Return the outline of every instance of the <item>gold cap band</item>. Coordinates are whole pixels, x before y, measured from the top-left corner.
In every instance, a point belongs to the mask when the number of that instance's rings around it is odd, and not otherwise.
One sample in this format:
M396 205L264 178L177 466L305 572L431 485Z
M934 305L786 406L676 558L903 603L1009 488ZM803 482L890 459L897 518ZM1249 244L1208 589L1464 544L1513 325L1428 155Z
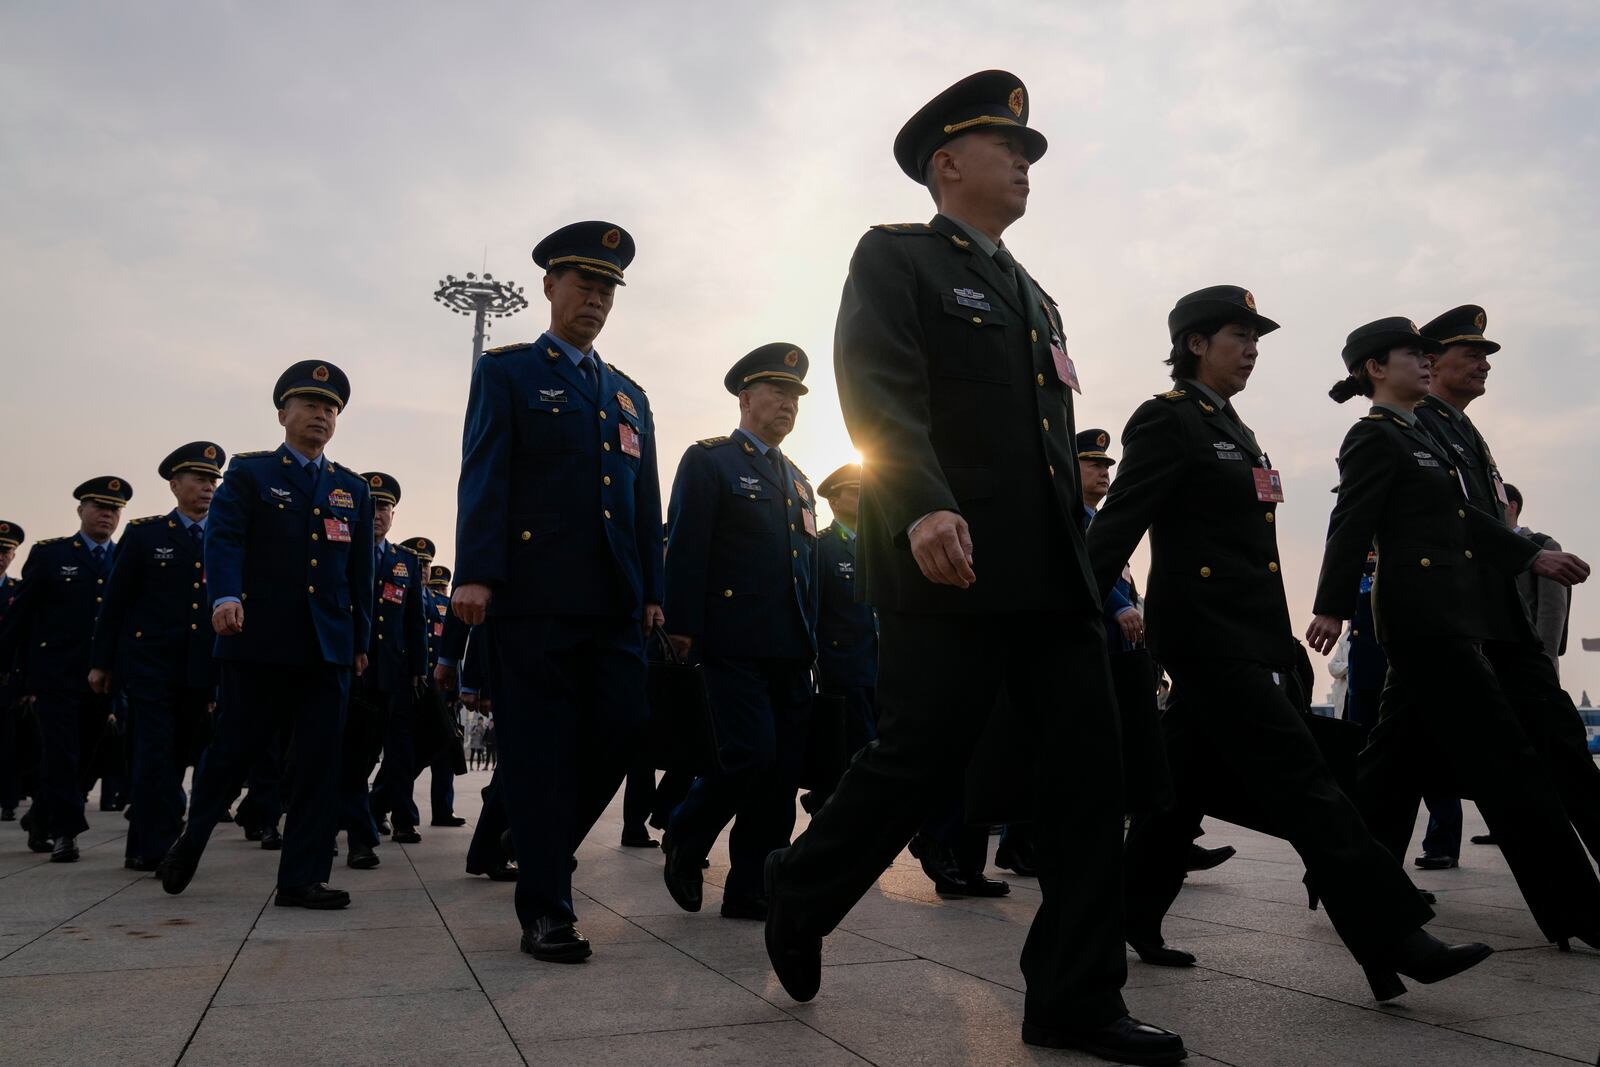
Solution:
M1000 125L1012 127L1020 127L1021 123L1007 117L984 115L958 123L943 126L943 131L947 135L962 131L972 127L988 125Z

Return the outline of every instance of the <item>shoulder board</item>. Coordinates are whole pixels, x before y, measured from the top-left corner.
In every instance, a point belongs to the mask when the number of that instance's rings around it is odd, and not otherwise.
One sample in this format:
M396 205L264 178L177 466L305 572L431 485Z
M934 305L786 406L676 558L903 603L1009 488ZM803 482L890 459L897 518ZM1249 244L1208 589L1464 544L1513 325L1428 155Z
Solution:
M608 362L605 366L613 373L627 381L640 391L641 393L645 392L644 387L642 386L614 364Z
M810 482L809 476L791 459L788 460L789 465L798 476L809 484Z
M166 515L156 515L137 518L128 521L126 525L130 527L161 521L165 519Z
M1360 417L1360 421L1384 421L1389 417L1381 411L1373 411Z
M417 557L421 558L413 547L402 544L396 543L395 546L399 550Z
M706 448L712 448L732 441L731 436L725 435L698 440L698 444Z
M535 342L519 342L486 349L484 355L499 355L519 351L531 349L535 347Z
M887 233L901 235L910 234L933 235L939 233L926 223L909 223L891 224L874 224L871 229Z
M1163 393L1155 394L1153 398L1174 401L1182 398L1187 395L1185 390L1175 389Z
M66 542L71 540L77 535L68 535L66 536L55 537L38 540L33 543L35 548L53 544Z
M234 454L232 458L236 460L238 459L253 458L270 455L277 450L274 449L270 450L266 450L239 452Z

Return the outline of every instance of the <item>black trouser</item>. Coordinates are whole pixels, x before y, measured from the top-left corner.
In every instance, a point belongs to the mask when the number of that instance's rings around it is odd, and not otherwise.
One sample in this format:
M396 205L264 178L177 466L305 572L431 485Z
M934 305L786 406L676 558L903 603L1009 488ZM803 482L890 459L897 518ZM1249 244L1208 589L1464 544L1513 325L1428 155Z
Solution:
M223 659L215 736L195 779L186 836L203 849L221 814L261 752L274 746L278 737L288 737L291 772L283 778L288 799L283 848L279 858L278 887L297 888L328 881L338 820L337 805L341 748L352 670L325 663L278 664Z
M617 791L637 752L646 720L646 672L639 621L619 616L491 616L483 631L487 641L489 691L493 694L497 744L506 774L496 776L514 840L518 864L516 911L524 930L541 918L570 923L575 921L571 889L571 856Z
M988 854L989 827L980 825L971 825L965 822L965 794L963 778L959 776L944 787L916 835L929 845L946 851L961 875L971 879L982 876L986 866Z
M1355 804L1339 787L1303 718L1267 665L1242 660L1184 659L1163 662L1173 679L1172 698L1161 721L1177 799L1172 809L1140 816L1133 823L1126 848L1127 922L1130 938L1160 941L1160 922L1182 886L1188 853L1202 815L1222 811L1258 830L1288 840L1300 856L1338 934L1358 961L1371 962L1433 917L1398 862L1370 832Z
M466 870L470 873L482 874L499 867L506 859L501 841L502 834L509 829L509 818L500 792L498 772L481 791L482 807L466 854Z
M128 859L156 862L166 855L182 828L186 799L182 786L192 735L211 698L212 690L157 684L131 685L127 691L131 761L130 812L125 854Z
M651 756L647 754L628 771L624 788L623 811L624 829L644 830L653 809L656 790L656 776Z
M1588 749L1586 729L1568 693L1561 687L1556 667L1541 646L1531 643L1487 642L1483 650L1512 703L1523 728L1542 758L1573 826L1591 856L1600 863L1600 769Z
M350 844L376 848L380 841L372 811L368 783L379 758L394 701L394 694L362 685L358 678L350 696L348 716L344 732L339 792L339 828L346 831Z
M111 706L109 698L86 691L62 691L48 690L37 693L34 705L38 718L42 740L40 785L29 825L49 837L75 836L89 829L84 814L85 770L93 764L98 743L107 730Z
M21 750L21 707L14 691L0 686L0 808L10 810L16 808L20 800L22 767L27 758Z
M906 845L945 782L959 780L1004 684L1015 708L1027 712L1036 740L1033 770L1041 902L1022 953L1021 968L1027 984L1025 1016L1036 1023L1077 1028L1097 1027L1127 1013L1120 992L1127 975L1122 933L1121 853L1123 792L1119 732L1106 655L1103 623L1096 613L1074 618L1051 612L940 616L885 612L880 614L880 670L876 694L878 736L847 769L832 797L785 855L781 872L782 907L805 934L825 935L834 929Z
M724 898L754 899L763 896L763 866L768 853L788 845L795 821L795 801L803 768L811 695L810 664L793 659L753 659L707 656L703 659L706 689L718 748L718 767L695 780L671 817L668 831L673 847L695 861L705 858L724 827L733 822L729 837L730 869L724 889Z
M1425 788L1448 785L1452 794L1472 797L1496 837L1534 919L1551 940L1600 929L1600 885L1562 806L1549 770L1520 724L1511 699L1479 646L1462 639L1389 643L1390 684L1385 690L1383 716L1361 756L1359 795L1367 822L1396 858L1404 854L1414 826L1419 796ZM1439 763L1446 780L1431 781L1418 771L1424 762Z

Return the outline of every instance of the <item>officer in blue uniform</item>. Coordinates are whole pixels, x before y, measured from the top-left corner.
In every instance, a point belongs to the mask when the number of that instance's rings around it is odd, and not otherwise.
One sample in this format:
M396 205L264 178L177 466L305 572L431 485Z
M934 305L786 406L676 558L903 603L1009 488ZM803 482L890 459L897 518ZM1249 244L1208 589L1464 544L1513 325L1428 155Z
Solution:
M474 368L466 421L458 499L454 612L484 641L501 761L498 771L519 865L516 904L524 951L549 962L576 962L592 952L576 929L571 890L571 856L617 790L638 747L646 715L644 638L661 620L660 498L653 417L643 388L597 355L594 347L635 250L632 237L610 222L576 222L546 237L533 251L551 307L550 328L535 342L490 350Z
M424 612L428 633L429 661L429 678L434 677L449 613L451 569L444 565L430 564L424 594ZM430 787L431 827L457 827L465 825L466 820L453 812L455 795L453 783L455 775L453 761L447 748L433 754L428 765L431 777ZM440 692L447 708L455 708L453 692Z
M846 706L846 739L849 752L857 751L876 736L876 714L873 700L878 668L878 626L875 610L857 595L856 552L861 476L860 464L844 464L822 480L816 492L828 501L834 520L818 534L817 579L819 590L819 608L817 620L819 690L844 698Z
M375 544L373 550L373 619L368 650L370 668L353 687L344 739L344 765L341 782L341 820L348 839L347 865L354 869L371 869L380 865L375 849L380 840L367 786L382 751L393 766L409 768L413 757L408 715L426 673L427 651L421 592L425 565L413 550L387 540L402 489L393 475L375 471L362 474L373 503ZM406 804L394 813L393 840L397 843L419 843L421 838L411 820L408 788Z
M203 538L211 502L227 456L216 442L195 441L174 450L157 468L178 503L168 514L130 520L109 578L91 649L89 683L96 693L121 692L127 699L132 756L129 828L125 845L125 867L152 872L180 833L186 800L182 786L187 759L214 706L217 680L203 561Z
M694 912L702 906L702 864L723 827L735 820L729 843L731 866L720 907L723 917L764 920L767 914L762 867L768 853L788 845L795 818L795 798L803 766L815 660L818 590L815 578L818 531L812 487L803 473L778 448L793 429L810 360L797 346L782 342L762 345L737 362L725 376L725 388L739 399L740 425L730 436L705 439L689 447L679 465L669 507L666 609L680 657L698 654L704 673L718 747L718 770L695 781L668 823L664 880L676 904Z
M80 762L89 760L111 717L110 699L91 691L88 682L90 641L117 549L113 537L132 491L125 479L105 475L82 483L75 491L81 528L75 535L36 542L23 569L21 591L0 627L0 664L16 663L21 672L21 692L33 701L43 740L39 794L24 821L33 851L52 852L51 862L75 862L79 857L75 837L87 829Z
M0 664L0 821L14 821L21 794L21 780L23 760L20 750L20 691L16 680L4 674L4 666ZM26 537L21 525L0 519L0 627L20 592L20 580L7 574L17 549Z
M282 730L288 738L292 773L285 777L287 815L277 877L276 905L326 909L347 907L350 895L327 887L337 827L340 756L352 675L366 670L373 583L373 510L366 481L328 458L324 450L350 397L347 375L331 363L308 359L292 365L278 378L272 393L286 441L275 450L235 454L213 499L206 530L204 568L221 668L216 735L195 780L188 824L157 870L167 893L181 893L192 879L210 835L258 753Z

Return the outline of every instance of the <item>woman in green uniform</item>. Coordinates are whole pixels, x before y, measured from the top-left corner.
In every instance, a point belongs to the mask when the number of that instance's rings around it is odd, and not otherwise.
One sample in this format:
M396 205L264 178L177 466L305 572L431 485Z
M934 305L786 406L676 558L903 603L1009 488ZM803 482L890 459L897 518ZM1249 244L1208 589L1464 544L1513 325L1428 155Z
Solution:
M1192 964L1194 957L1163 945L1160 924L1183 882L1186 855L1196 821L1210 809L1248 810L1254 825L1288 840L1301 855L1341 939L1369 973L1379 1000L1397 995L1395 971L1432 983L1471 967L1489 954L1487 945L1445 945L1421 928L1433 916L1398 863L1368 831L1355 805L1340 789L1288 690L1300 653L1291 630L1275 538L1277 504L1284 499L1282 484L1267 455L1230 401L1247 386L1258 356L1258 339L1278 326L1257 312L1253 296L1241 287L1215 286L1180 298L1168 318L1175 388L1142 404L1124 429L1122 470L1087 537L1101 595L1107 594L1147 529L1153 557L1147 587L1147 642L1175 683L1162 725L1177 799L1172 809L1138 818L1128 837L1125 873L1127 939L1147 962L1173 966Z
M1564 945L1573 936L1600 947L1600 884L1541 763L1481 646L1487 629L1478 568L1488 565L1515 575L1527 569L1568 583L1586 578L1588 567L1571 554L1545 551L1468 502L1451 451L1417 420L1413 409L1428 395L1433 355L1442 348L1402 317L1368 323L1350 334L1342 356L1349 373L1329 393L1337 401L1369 396L1374 406L1347 433L1339 455L1340 477L1307 642L1327 655L1356 606L1358 584L1370 546L1377 550L1373 605L1377 636L1404 691L1427 694L1426 701L1388 702L1363 763L1358 797L1374 831L1395 810L1415 822L1418 768L1441 763L1457 795L1475 796L1538 923L1548 938ZM1409 793L1409 805L1391 803L1397 790Z

